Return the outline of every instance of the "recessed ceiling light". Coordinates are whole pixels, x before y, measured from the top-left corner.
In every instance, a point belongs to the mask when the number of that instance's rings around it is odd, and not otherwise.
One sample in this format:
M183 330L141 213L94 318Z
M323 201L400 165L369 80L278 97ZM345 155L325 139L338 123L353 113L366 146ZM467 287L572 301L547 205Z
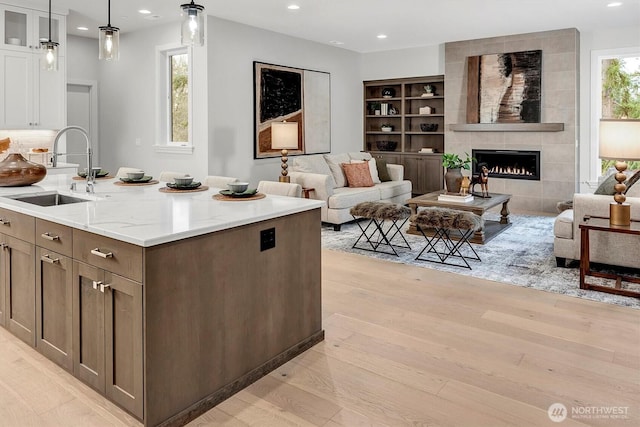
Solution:
M79 26L78 25L77 30L84 31L88 31L88 28L84 26Z
M296 10L300 9L300 6L295 4L292 4L287 7L287 8L291 10Z
M608 4L607 3L607 7L617 7L622 5L622 2L612 2Z
M330 40L329 43L331 44L338 45L342 45L345 43L337 40Z
M381 34L377 35L377 38L380 39L386 39L387 37L388 36L384 34Z
M145 9L141 9L137 11L139 12L139 13L144 15L151 14L151 11Z

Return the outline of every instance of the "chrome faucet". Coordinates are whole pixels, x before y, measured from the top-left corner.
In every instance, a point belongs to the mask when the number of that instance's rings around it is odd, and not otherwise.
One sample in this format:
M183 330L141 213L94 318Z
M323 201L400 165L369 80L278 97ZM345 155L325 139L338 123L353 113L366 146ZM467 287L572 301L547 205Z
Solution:
M54 140L52 158L52 166L57 167L57 157L61 155L84 155L85 153L58 153L58 143L61 136L68 131L72 130L76 130L83 134L86 142L87 149L86 154L87 158L87 171L86 192L93 193L94 189L95 178L92 166L92 151L89 136L86 130L78 126L67 126L59 131L56 135Z

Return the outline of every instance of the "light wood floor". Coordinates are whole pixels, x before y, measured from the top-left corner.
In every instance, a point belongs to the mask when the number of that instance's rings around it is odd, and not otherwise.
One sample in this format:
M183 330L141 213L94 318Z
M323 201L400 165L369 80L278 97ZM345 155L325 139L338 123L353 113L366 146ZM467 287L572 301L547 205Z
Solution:
M459 426L640 425L640 311L621 307L393 263L389 263L362 256L324 250L323 255L323 298L325 341L192 422L191 426ZM0 327L0 426L101 426L140 425L134 420ZM571 418L572 407L581 411L613 407L628 407L627 420ZM570 418L559 424L552 423L547 414L548 406L557 402L567 406Z

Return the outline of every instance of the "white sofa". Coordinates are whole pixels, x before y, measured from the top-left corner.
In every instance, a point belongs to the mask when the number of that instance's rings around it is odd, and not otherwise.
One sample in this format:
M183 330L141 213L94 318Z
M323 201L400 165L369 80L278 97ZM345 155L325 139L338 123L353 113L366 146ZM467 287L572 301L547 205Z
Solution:
M352 160L362 160L369 161L371 157L370 153L356 152L350 153L300 156L293 159L290 175L291 182L299 184L304 188L314 188L309 193L310 198L324 201L325 205L321 210L321 218L323 222L333 224L335 230L339 232L341 224L354 220L349 211L352 207L361 202L372 201L378 201L404 204L411 197L412 183L403 179L404 169L402 165L388 164L387 168L391 181L377 183L372 187L348 187L343 173L340 167L340 163L348 163Z
M558 266L565 266L566 260L580 260L580 232L579 225L586 215L608 217L610 204L613 200L613 196L607 195L583 194L575 194L573 198L573 208L561 212L556 219L554 225L554 253ZM590 249L590 261L600 263L635 268L640 268L640 257L638 248L640 247L640 237L638 236L592 231L589 233ZM631 206L631 218L640 221L640 183L636 183L627 191L627 201Z

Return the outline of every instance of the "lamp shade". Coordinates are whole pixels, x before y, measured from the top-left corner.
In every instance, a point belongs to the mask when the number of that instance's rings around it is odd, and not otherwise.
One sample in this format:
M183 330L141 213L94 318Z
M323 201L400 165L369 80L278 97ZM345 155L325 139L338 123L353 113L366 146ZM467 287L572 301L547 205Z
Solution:
M271 149L293 149L298 148L298 122L274 122L271 126Z
M634 119L600 119L599 149L599 156L601 159L622 160L640 160L640 120Z

